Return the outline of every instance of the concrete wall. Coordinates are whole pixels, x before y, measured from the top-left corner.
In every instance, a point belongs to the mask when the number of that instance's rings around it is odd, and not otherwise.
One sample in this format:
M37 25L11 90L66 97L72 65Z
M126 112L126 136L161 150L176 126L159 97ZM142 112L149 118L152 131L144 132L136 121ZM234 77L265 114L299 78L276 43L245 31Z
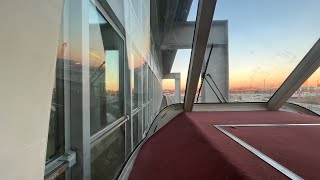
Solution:
M0 139L1 143L0 154L0 169L1 179L16 180L14 179L35 180L43 179L44 175L45 160L47 141L51 99L55 72L55 66L60 23L61 20L63 0L56 0L52 1L42 0L15 1L9 0L2 0L0 3L0 20L1 24L0 35L0 80L1 84L0 105Z
M208 67L206 73L206 74L210 74L212 78L225 98L228 100L229 92L229 76L228 55L228 51L226 46L218 46L213 48L212 53L210 57ZM217 97L209 85L206 81L204 81L201 93L201 97L200 102L206 103L219 102L218 98ZM222 98L219 92L209 77L206 77L212 87L219 96L221 100ZM206 63L210 50L209 46L206 51L205 57L205 61ZM205 67L205 62L203 65L203 71Z
M229 92L229 68L228 45L228 21L224 20L212 21L211 30L209 36L202 71L203 73L210 51L211 46L213 43L213 50L209 62L206 74L210 74L213 79L224 97L228 100ZM195 22L177 22L166 36L164 40L161 45L161 49L164 50L191 49L192 46ZM207 103L212 102L220 102L209 85L206 81L204 81L201 93L201 97L199 102ZM212 81L208 78L209 83L222 100L222 97ZM166 59L168 61L172 59Z
M207 69L206 74L210 74L215 83L218 86L216 87L210 78L206 77L212 87L219 96L222 101L223 99L222 94L227 101L229 98L229 72L228 37L228 21L218 21L218 25L213 27L210 32L209 41L213 42L213 49L210 57L209 62ZM204 81L201 93L201 100L200 102L204 103L208 103L219 102L217 97L209 85L206 81ZM203 66L202 71L204 71L205 67L210 51L211 46L207 46L206 52ZM217 87L219 88L220 92L218 91Z
M191 21L189 22L178 22L174 24L174 25L170 31L166 36L161 45L161 49L163 50L184 49L191 49L192 47L193 38L195 25L195 22ZM208 44L226 44L228 41L226 31L227 33L227 21L213 21L211 29L215 30L214 31L209 33Z
M173 102L169 104L168 102L168 106L169 105L173 103L181 103L181 87L180 89L181 85L181 74L179 73L171 73L163 77L163 79L173 79L175 82L175 89L174 98L174 102ZM169 99L169 96L168 97Z

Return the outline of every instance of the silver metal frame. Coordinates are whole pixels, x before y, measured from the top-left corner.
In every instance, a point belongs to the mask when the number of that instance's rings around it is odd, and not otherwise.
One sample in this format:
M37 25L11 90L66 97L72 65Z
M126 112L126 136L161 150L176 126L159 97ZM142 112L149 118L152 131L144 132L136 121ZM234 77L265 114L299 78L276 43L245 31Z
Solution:
M46 165L45 167L45 171L44 175L46 176L53 171L63 163L62 161L58 161L62 158L62 155L58 157L51 162Z
M89 6L93 5L112 26L123 41L125 46L125 37L121 32L101 5L97 1L91 0L70 0L70 22L72 21L74 25L70 29L70 38L71 46L73 46L73 43L77 43L80 47L81 55L83 61L82 72L82 119L72 119L70 126L71 130L71 145L81 160L81 164L72 168L72 178L81 179L91 179L91 147L95 145L100 139L107 136L115 128L120 124L127 121L116 121L120 123L113 126L106 127L100 132L91 137L90 130L90 95L89 68L89 27L88 16ZM123 50L124 59L125 57L125 47ZM126 100L124 96L124 101Z
M82 161L82 175L84 180L91 179L91 160L90 137L90 81L90 60L89 56L90 50L89 43L90 39L89 34L90 29L89 24L89 4L88 0L81 0L81 11L79 12L81 15L81 51L82 65L83 63L82 70L82 117L80 125L78 127L81 132L81 141L79 145L81 146L81 153L80 153ZM73 179L77 177L72 177ZM74 172L71 174L74 175ZM78 17L73 17L76 18Z
M202 65L203 65L204 57L207 46L208 39L211 27L213 16L215 9L216 4L216 0L199 0L198 5L198 9L195 28L192 47L191 56L188 72L186 87L185 93L184 106L184 110L188 112L192 110L196 93L198 82L200 76Z
M213 125L213 127L214 127L233 140L258 157L259 158L264 161L277 170L286 176L291 179L303 179L303 178L299 176L282 165L269 157L245 142L236 136L224 129L222 128L225 127L276 127L295 126L320 126L320 124L229 124L227 125Z
M70 69L70 65L68 61L64 61L64 94L64 141L65 139L64 146L64 154L58 157L51 162L45 165L45 176L48 176L50 174L56 174L53 172L57 171L61 171L61 165L67 162L62 161L62 159L67 156L71 153L74 153L71 149L70 124L71 123L70 116L70 103L71 105L70 96L70 80ZM64 2L63 9L63 17L61 18L64 20L60 23L63 23L63 28L61 33L63 33L63 42L69 42L69 5L70 1L69 0L65 0ZM65 177L66 180L71 179L70 167L68 164L65 169L63 168L64 169ZM68 56L65 54L62 55L66 58ZM76 160L76 158L74 158L74 163Z
M103 139L110 134L119 127L127 121L129 120L129 116L124 116L122 117L111 124L107 126L90 137L91 144L91 148L95 146L97 144Z
M102 6L97 0L90 0L90 3L98 9L106 19L115 30L122 39L125 40L125 36L124 35L113 21L111 17L110 17L106 11ZM125 42L124 43L125 45Z
M68 163L58 160L56 164L58 165L53 168L55 169L49 172L45 172L45 175L44 180L49 180L56 179L58 177L64 172L68 169ZM67 176L66 179L68 178Z
M71 94L71 85L70 81L64 81L64 99L65 107L64 111L65 115L64 117L65 121L65 127L64 125L65 131L65 151L71 151L71 121L70 117L71 115L71 98L70 100ZM68 17L69 18L64 18L63 22L62 22L64 26L63 29L63 40L69 42L69 23L70 25L69 16L69 11L70 7L69 6L70 2L69 0L65 0L64 3L64 16ZM64 62L64 78L69 80L71 79L70 74L70 62ZM71 171L70 166L69 168L65 170L65 180L71 180Z
M70 173L69 168L73 166L76 162L76 153L73 151L67 150L64 155L62 155L46 165L45 170L45 176L44 178L45 180L50 179L54 179L60 175L64 172L66 173ZM65 178L68 179L72 178L66 174Z
M130 118L127 113L128 113L128 111L126 105L127 96L125 92L124 94L123 101L123 110L124 116L118 119L114 122L112 124L108 125L101 130L100 130L96 133L95 134L90 136L90 150L96 145L118 128L126 123ZM95 0L89 0L89 3L95 7L97 8L97 9L117 33L123 41L123 45L124 45L123 50L123 54L124 62L126 59L126 47L125 49L126 41L125 36L114 22L113 20L109 15L106 9L101 5L99 1ZM131 133L131 126L129 130L126 124L124 128L125 128L125 153L127 157L127 152L129 148L131 152L131 147L130 143L131 141L128 142L127 137L127 133ZM123 73L123 82L124 88L127 88L125 83L126 81L126 76L125 61L120 68Z

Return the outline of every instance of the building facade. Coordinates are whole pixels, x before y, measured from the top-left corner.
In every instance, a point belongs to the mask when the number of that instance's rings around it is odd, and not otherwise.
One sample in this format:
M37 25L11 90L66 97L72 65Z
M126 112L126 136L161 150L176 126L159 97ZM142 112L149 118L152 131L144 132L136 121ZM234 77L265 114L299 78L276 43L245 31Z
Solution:
M46 168L45 177L49 179L54 177L76 179L115 179L127 157L144 137L153 119L159 111L162 98L161 86L162 74L157 56L154 49L150 27L150 1L83 1L65 0L64 4L57 55L56 70L56 79L52 99L46 161ZM68 168L61 170L62 174L56 172L62 164L61 159L68 157Z

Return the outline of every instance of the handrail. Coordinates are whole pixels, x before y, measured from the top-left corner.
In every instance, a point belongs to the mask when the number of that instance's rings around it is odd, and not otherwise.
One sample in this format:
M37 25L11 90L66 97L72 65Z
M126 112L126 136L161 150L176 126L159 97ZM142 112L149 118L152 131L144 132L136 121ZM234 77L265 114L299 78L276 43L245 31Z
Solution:
M120 118L111 124L107 126L103 129L99 131L90 137L91 147L93 147L97 144L104 138L110 134L123 124L128 120L129 120L129 116L127 115Z

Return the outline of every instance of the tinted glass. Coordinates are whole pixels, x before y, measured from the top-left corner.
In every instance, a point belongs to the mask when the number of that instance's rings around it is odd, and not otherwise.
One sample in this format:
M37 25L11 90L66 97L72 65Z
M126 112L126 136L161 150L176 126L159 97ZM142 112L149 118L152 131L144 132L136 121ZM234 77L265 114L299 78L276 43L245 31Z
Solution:
M152 72L150 67L149 66L148 73L148 86L149 90L148 92L148 96L149 102L152 98L153 94L153 72Z
M49 128L47 148L46 159L47 162L64 153L64 148L64 61L63 57L64 47L62 33L63 26L61 26L60 33L58 52L57 56L58 56L56 63L56 78L54 83L53 90L51 108Z
M133 146L134 148L138 145L139 141L141 138L139 138L140 135L139 130L141 130L141 128L139 128L139 126L141 123L140 124L141 120L139 123L139 119L140 121L142 117L141 115L141 111L140 111L134 115L133 118Z
M124 99L123 90L123 63L124 61L123 56L123 40L114 29L101 15L94 7L91 7L89 14L89 24L90 70L90 101L91 131L91 135L100 129L110 124L123 115L124 104L123 103Z
M153 104L152 101L149 105L149 112L150 120L149 118L150 126L152 122L154 117L153 112Z
M148 106L147 104L143 109L144 114L143 118L144 120L143 125L144 123L144 132L147 132L148 127L149 123L149 114L148 109L149 111Z
M314 72L312 76L306 81L304 83L293 95L288 101L288 102L297 104L306 108L319 114L320 114L320 68L318 68L318 70Z
M107 180L116 178L122 166L125 161L125 130L124 125L122 125L96 145L91 149L91 180L100 180L102 179Z
M217 1L213 20L214 19L207 46L213 45L213 49L205 76L209 82L204 81L204 87L202 88L200 102L219 102L217 95L223 100L222 94L226 98L228 102L267 102L296 66L303 58L319 37L320 31L319 15L318 8L320 4L319 1L310 0L310 1L287 0L279 1L254 1L246 0L234 2L226 0L227 1ZM191 9L192 18L194 21L195 17ZM209 49L205 52L208 53Z
M143 66L143 103L147 103L148 101L148 64L145 62Z
M132 66L133 72L133 76L131 77L132 89L132 109L135 109L142 106L142 100L143 96L142 88L143 68L143 59L139 52L132 52L132 57L133 61Z

